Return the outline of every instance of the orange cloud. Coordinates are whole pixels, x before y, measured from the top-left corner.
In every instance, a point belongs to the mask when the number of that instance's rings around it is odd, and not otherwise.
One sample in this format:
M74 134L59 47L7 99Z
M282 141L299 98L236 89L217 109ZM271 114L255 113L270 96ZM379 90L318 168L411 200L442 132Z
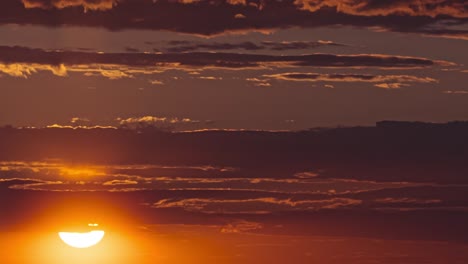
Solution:
M48 64L41 64L33 63L29 64L25 63L16 63L8 64L0 63L0 72L8 75L14 77L28 78L31 75L40 71L48 71L54 74L54 75L63 77L67 76L67 68L62 64L57 66Z
M173 118L163 117L148 116L144 116L142 117L133 117L124 119L120 118L117 119L121 125L126 125L144 123L150 124L163 123L169 123L173 124L178 123L197 123L200 121L196 120L193 120L189 118L176 118L178 117Z

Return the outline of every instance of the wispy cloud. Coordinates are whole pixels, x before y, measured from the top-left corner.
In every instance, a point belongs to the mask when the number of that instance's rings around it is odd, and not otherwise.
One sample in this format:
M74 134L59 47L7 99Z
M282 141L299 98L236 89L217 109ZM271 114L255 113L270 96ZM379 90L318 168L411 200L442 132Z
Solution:
M248 51L265 50L284 51L289 50L303 50L314 49L322 47L343 47L348 45L332 42L334 41L327 41L320 40L316 41L284 41L280 42L270 41L264 41L260 43L249 42L251 41L237 43L219 42L202 42L180 41L169 41L168 44L173 47L165 48L169 52L191 52L201 50L221 51L230 50L246 50Z
M184 199L180 200L174 199L169 199L161 200L153 204L153 207L158 208L172 208L170 207L182 208L188 211L200 211L206 213L240 214L245 213L260 214L269 213L274 211L297 210L311 210L330 209L334 208L355 206L361 204L360 200L344 198L336 198L320 200L301 200L279 199L271 197L264 197L266 198L246 199L239 200L235 199L226 200L222 199L203 199L199 198L195 199Z
M283 73L267 75L262 75L267 81L271 79L275 80L290 81L315 82L363 82L376 83L375 86L380 88L391 89L396 89L404 86L408 86L408 83L434 83L438 82L437 80L429 77L421 77L409 75L381 75L359 74L333 74L311 73L289 72L291 73Z
M54 8L61 9L72 7L83 7L85 11L90 10L100 10L102 11L112 9L113 6L118 3L118 0L21 0L25 8L29 9L31 8L50 9Z

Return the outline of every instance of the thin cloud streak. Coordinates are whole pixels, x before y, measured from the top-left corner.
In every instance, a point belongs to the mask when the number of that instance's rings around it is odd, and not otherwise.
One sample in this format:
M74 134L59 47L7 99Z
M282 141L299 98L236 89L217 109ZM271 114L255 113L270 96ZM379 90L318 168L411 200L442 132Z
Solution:
M330 74L308 73L291 72L293 73L283 73L268 75L263 75L267 82L271 79L283 81L315 82L363 82L376 83L375 86L380 88L393 89L401 88L403 86L408 86L408 83L434 83L438 82L437 80L429 77L420 77L409 75L391 75L347 74Z

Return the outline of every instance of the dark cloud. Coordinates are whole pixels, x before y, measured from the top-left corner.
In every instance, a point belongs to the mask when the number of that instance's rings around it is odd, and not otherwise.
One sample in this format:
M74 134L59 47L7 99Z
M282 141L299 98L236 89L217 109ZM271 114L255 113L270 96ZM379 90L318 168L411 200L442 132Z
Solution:
M123 0L119 1L109 0L61 0L24 0L23 2L15 0L8 0L0 2L0 23L31 24L53 26L70 25L100 27L116 30L131 28L138 29L167 30L197 34L209 35L231 31L264 30L297 26L302 27L311 27L341 25L347 25L363 27L379 27L389 30L405 32L419 32L427 26L439 21L450 19L463 23L467 22L467 6L465 1L461 0L391 1L359 1L355 0L339 1L330 0L324 1L307 0L265 1L181 1ZM446 31L444 35L451 35Z
M193 43L187 42L189 43L183 43L183 45L177 44L178 46L166 48L168 52L183 52L201 50L230 50L239 49L252 51L257 50L264 49L264 47L256 44L252 42L232 43Z
M468 6L464 0L426 0L422 1L412 0L408 1L398 0L389 1L367 0L348 0L340 1L328 0L324 1L314 0L296 0L293 4L302 9L314 12L325 7L330 7L335 8L340 12L348 14L367 16L385 16L394 14L416 16L427 16L434 17L444 15L464 18L468 17L466 13ZM104 10L116 8L120 5L126 5L128 1L122 0L25 0L21 0L26 8L37 8L46 9L55 8L60 9L79 6L85 9L98 10ZM212 5L218 5L225 4L235 6L252 6L262 10L271 5L276 4L276 1L265 1L261 2L240 0L227 0L229 1L207 2ZM205 1L187 0L177 0L171 2L176 3L187 4L186 5L203 3ZM156 1L143 1L141 0L136 3L150 5L151 3L156 4Z
M378 122L375 127L325 129L297 132L237 131L207 131L187 133L163 133L159 130L101 129L29 129L25 130L4 128L0 132L0 160L41 160L53 157L85 164L88 162L100 164L160 164L171 167L183 164L189 167L204 167L208 165L223 168L223 178L265 178L302 180L298 175L314 175L313 179L335 179L364 180L386 182L451 183L468 183L466 176L467 168L464 164L467 158L464 150L468 145L465 135L468 128L465 121L446 124L399 122ZM200 178L222 177L218 170L208 170L201 173L189 169L184 172L184 176L196 175ZM177 171L164 171L153 169L140 172L149 177L156 175L170 175L177 176ZM64 173L90 173L97 170L60 170ZM137 173L133 170L121 168L119 172L127 174ZM155 149L164 154L154 154ZM308 172L313 174L302 174Z
M314 12L324 7L329 7L336 8L339 12L356 15L365 16L379 16L398 15L421 16L437 17L438 16L448 16L462 18L467 18L468 4L463 0L393 0L389 1L371 0L344 0L340 1L328 0L323 1L317 0L296 0L295 3L303 9Z
M61 9L72 7L81 7L85 10L107 10L112 8L119 0L21 0L25 8L29 9L31 8L50 9L54 8Z
M202 50L233 50L238 49L251 51L268 49L277 51L294 50L300 50L311 49L328 46L345 46L347 45L332 42L330 41L323 41L303 41L281 42L265 41L258 44L249 41L238 43L221 43L217 42L211 43L207 43L184 41L170 41L169 44L175 46L165 49L169 52L184 52Z
M171 69L176 70L201 70L211 68L238 69L260 69L309 66L314 67L366 67L389 68L412 68L427 67L437 65L452 65L452 63L415 57L381 55L377 54L343 55L326 54L292 55L287 56L246 54L238 53L219 53L203 52L181 53L104 53L69 51L51 51L21 47L14 47L0 46L0 71L8 75L18 77L26 77L38 71L49 71L58 76L66 76L70 72L80 72L87 76L101 75L110 79L131 78L137 74L147 74L156 73Z
M272 50L282 51L289 50L294 50L311 49L320 47L331 46L346 46L348 45L333 42L331 41L326 41L321 40L317 41L302 41L280 42L266 41L262 42L262 44Z

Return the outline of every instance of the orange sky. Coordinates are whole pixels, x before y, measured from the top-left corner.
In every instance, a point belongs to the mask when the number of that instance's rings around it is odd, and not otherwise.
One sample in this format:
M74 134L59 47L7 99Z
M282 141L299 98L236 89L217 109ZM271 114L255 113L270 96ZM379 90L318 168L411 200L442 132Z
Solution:
M213 0L1 0L0 5L0 262L7 264L68 264L187 263L398 264L464 264L468 262L468 179L468 138L468 67L468 6L466 0ZM85 232L98 229L106 231L103 241L88 249L74 249L59 239L58 232Z

